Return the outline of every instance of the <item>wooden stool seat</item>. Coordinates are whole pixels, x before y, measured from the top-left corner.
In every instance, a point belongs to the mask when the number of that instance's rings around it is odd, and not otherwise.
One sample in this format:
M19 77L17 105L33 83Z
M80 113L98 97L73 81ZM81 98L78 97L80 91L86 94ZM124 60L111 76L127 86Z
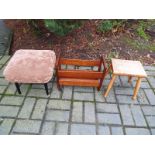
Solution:
M133 99L136 99L138 91L140 87L141 81L142 78L146 78L147 76L147 75L141 63L140 62L140 61L125 60L117 59L111 59L112 72L113 72L112 78L104 95L106 98L108 94L117 76L128 76L128 82L131 82L131 78L133 77L137 77L137 81L134 91Z
M117 59L112 59L113 74L114 73L116 75L130 76L141 77L147 77L147 75L140 61L125 60Z

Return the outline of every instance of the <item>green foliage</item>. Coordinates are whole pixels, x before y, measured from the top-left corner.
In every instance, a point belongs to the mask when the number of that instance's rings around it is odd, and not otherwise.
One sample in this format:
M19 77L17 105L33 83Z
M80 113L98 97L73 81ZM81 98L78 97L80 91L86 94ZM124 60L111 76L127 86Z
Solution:
M113 26L111 21L107 20L105 21L104 21L100 24L99 29L101 32L106 32L112 30Z
M136 30L137 34L142 38L146 40L149 40L149 36L145 33L145 28L146 30L147 24L145 23L146 22L140 21L138 26Z
M49 19L45 19L44 22L46 28L51 32L55 33L55 34L60 36L64 36L73 30L79 27L80 25L81 27L81 20L66 20L68 19L64 20Z
M124 24L126 20L103 20L99 26L98 28L100 32L104 33L107 32L112 31L114 28L117 29Z
M81 26L83 20L74 20L60 19L62 20L54 19L49 19L39 20L29 19L31 20L27 20L27 24L29 24L33 29L35 33L40 35L44 33L48 32L48 31L60 36L64 36L66 35L73 30Z
M33 19L28 19L27 22L28 26L29 24L31 28L32 27L34 31L37 35L41 35L41 32L39 24L39 20Z

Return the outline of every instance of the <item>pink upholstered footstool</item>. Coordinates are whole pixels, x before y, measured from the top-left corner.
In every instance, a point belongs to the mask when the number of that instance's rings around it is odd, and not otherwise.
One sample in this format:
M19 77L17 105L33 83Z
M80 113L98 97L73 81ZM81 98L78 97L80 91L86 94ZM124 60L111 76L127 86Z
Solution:
M17 50L7 65L3 73L5 77L6 80L12 83L15 83L17 89L20 95L21 93L19 83L32 83L30 84L36 83L40 83L44 84L46 91L47 95L48 93L48 89L47 84L50 80L52 78L56 60L56 57L54 51L48 50Z

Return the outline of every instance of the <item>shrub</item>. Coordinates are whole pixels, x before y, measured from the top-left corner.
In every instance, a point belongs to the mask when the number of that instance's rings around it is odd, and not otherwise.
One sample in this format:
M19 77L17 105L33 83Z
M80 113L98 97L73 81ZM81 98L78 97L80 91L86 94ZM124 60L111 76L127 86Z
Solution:
M33 28L34 32L38 35L39 35L43 34L41 32L40 24L40 20L32 19L28 19L27 22L28 25Z
M64 36L73 30L81 26L81 20L59 20L51 19L48 19L44 20L45 27L51 32L55 33L57 35Z
M108 32L108 31L112 30L113 26L112 22L108 20L107 20L105 21L104 21L100 24L99 29L101 32Z
M34 30L37 34L42 34L47 32L51 32L55 34L60 36L64 36L66 35L73 30L81 26L82 22L82 20L74 20L60 19L62 20L56 19L50 19L38 20L30 19L32 20L27 20L27 22Z
M100 32L104 33L114 30L112 29L116 29L116 31L117 31L119 27L123 26L126 21L127 20L103 20L100 24L98 28Z

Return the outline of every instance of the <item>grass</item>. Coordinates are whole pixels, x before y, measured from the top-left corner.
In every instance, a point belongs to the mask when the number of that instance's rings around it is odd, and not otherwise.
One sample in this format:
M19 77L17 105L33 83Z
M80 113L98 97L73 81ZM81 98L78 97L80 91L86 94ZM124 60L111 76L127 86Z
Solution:
M136 50L146 51L150 51L155 52L155 43L152 43L150 39L150 37L145 31L148 27L155 24L155 20L140 20L138 24L137 24L135 28L134 26L135 31L140 38L141 39L132 39L128 37L124 37L123 40L124 43L128 45L132 48Z
M139 36L145 40L147 41L151 38L150 37L145 31L151 24L151 23L147 21L148 22L144 22L143 20L140 20L138 26L137 24L138 28L137 26L136 31L138 35Z
M136 40L135 40L128 38L124 38L124 42L127 43L127 44L135 49L140 50L147 50L155 52L155 44L154 44L147 42Z

